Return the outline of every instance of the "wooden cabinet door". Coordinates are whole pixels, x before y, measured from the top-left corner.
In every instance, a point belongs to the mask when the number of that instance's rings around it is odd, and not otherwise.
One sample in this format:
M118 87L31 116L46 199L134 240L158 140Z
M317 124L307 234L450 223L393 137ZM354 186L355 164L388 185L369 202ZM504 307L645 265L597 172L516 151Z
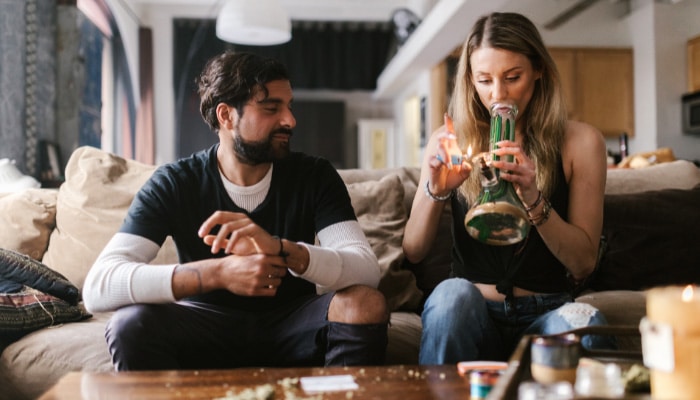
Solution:
M595 50L589 49L577 53L576 58L577 69L579 72L577 82L577 105L584 121L598 128L607 136L618 136L624 133L633 136L634 118L633 79L632 50Z
M688 91L691 92L700 91L700 35L688 41L688 80Z
M569 119L580 120L581 116L579 115L575 97L574 96L576 92L575 86L576 78L576 65L575 52L569 49L550 49L550 53L558 69L565 98Z
M550 51L560 73L570 119L578 120L591 124L600 130L605 136L616 137L626 132L630 137L634 136L634 118L633 55L631 49L565 48L552 48Z

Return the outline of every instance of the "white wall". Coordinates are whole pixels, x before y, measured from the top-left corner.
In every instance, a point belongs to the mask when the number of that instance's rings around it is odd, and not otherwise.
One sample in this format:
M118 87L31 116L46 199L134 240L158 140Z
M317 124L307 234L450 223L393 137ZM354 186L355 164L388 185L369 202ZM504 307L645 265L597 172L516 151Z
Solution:
M674 6L659 4L655 6L656 54L656 72L655 76L657 108L656 113L656 123L653 127L657 133L657 143L659 147L669 147L673 150L676 157L694 160L700 160L700 135L690 135L682 133L681 119L681 95L687 92L688 88L687 55L687 39L700 36L700 1L694 0L687 0Z

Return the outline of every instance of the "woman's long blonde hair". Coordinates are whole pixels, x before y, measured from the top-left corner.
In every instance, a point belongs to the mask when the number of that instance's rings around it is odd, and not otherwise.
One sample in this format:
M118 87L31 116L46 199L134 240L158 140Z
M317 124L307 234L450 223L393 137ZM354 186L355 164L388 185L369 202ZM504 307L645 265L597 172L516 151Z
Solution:
M523 123L523 148L527 155L535 162L537 186L546 197L550 196L556 183L557 171L567 120L567 115L558 71L554 62L546 48L537 29L531 21L523 15L515 13L494 13L482 17L476 22L472 31L462 48L455 80L455 86L448 110L453 119L460 146L465 150L470 144L474 154L481 152L488 151L490 114L488 109L481 102L472 81L472 71L470 58L474 51L482 47L496 48L523 54L531 61L534 70L540 72L541 78L536 81L533 95L523 114L519 116ZM459 190L471 205L480 191L479 173L472 173L470 177Z

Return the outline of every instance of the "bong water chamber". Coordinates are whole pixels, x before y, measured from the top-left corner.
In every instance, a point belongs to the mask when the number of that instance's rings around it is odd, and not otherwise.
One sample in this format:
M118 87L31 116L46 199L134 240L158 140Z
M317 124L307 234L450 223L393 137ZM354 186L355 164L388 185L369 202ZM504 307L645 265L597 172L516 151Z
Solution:
M508 245L520 242L527 236L530 226L528 215L511 182L499 178L500 171L491 166L491 161L501 158L491 152L499 147L496 143L502 140L515 140L515 124L517 113L517 108L514 104L496 103L491 106L490 135L490 152L480 154L473 158L474 169L479 171L482 188L473 206L469 209L464 222L466 230L473 238L490 245ZM507 161L512 162L513 156L505 156Z

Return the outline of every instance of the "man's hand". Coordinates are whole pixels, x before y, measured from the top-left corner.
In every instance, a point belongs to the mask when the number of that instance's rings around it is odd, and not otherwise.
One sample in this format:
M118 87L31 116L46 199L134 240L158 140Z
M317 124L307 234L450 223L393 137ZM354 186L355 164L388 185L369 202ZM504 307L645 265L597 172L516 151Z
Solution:
M202 224L198 232L199 237L203 238L204 243L211 246L212 255L222 250L227 254L245 255L262 254L277 255L279 251L279 245L278 241L252 221L246 214L223 211L216 211ZM214 235L210 233L216 226L220 227L218 233Z
M222 289L241 296L274 296L287 272L287 268L279 266L279 256L272 256L260 254L246 256L230 255L226 257L203 260L177 266L173 276L173 293L177 299L209 292L213 290Z

